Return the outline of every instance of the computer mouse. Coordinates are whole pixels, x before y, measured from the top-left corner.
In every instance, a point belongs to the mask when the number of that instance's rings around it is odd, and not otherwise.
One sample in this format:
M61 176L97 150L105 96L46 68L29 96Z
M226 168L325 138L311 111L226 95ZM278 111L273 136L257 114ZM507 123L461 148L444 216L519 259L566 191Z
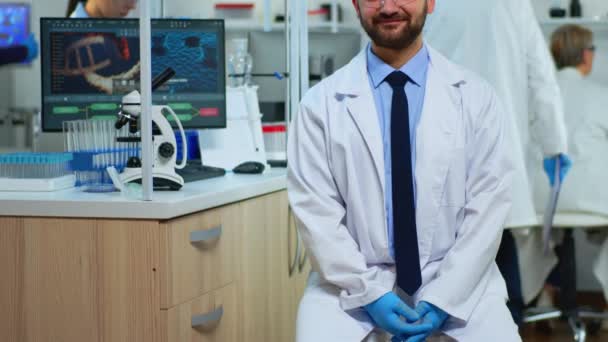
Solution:
M234 174L235 173L246 174L259 174L263 172L265 168L265 165L259 162L255 161L248 161L240 164L233 169Z

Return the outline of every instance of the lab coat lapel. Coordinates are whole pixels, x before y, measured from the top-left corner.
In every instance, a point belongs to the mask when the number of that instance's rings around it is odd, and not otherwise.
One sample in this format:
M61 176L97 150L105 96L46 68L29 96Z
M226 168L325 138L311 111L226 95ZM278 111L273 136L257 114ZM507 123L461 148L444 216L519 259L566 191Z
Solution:
M376 106L368 76L365 49L347 66L346 77L337 91L336 96L346 97L346 105L348 113L352 118L365 142L374 162L376 173L382 187L381 191L384 192L385 183L384 174L383 144Z
M455 138L454 132L461 116L461 97L457 85L458 78L453 77L444 66L445 60L433 50L429 48L431 60L428 72L423 111L417 130L416 143L416 166L415 173L417 192L416 210L419 245L419 250L422 266L428 261L432 251L432 239L438 223L438 215L446 183L450 160L453 155L450 151L454 148Z

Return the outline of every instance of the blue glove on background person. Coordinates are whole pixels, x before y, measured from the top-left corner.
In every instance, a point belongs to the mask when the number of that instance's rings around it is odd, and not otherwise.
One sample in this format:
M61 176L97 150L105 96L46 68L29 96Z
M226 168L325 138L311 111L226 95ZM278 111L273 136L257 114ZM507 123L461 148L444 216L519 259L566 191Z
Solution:
M547 158L544 159L543 164L544 169L547 174L549 178L550 185L553 186L555 183L555 172L558 160L560 167L560 182L563 182L564 179L572 166L572 162L567 155L563 154L559 154L559 155Z
M403 341L410 342L419 342L423 341L435 332L439 330L448 318L448 314L437 307L427 302L421 301L416 308L416 312L420 315L421 319L420 325L431 326L430 330L426 332L411 336L397 335L392 338L392 342L399 342Z
M27 56L25 60L24 59L24 63L31 63L38 55L39 48L38 47L38 43L35 38L35 37L32 33L28 38L23 44L27 49Z
M395 336L411 336L423 334L431 332L432 326L430 322L421 324L413 323L419 321L422 316L404 302L393 292L389 292L377 300L369 304L364 307L367 312L371 317L377 326Z

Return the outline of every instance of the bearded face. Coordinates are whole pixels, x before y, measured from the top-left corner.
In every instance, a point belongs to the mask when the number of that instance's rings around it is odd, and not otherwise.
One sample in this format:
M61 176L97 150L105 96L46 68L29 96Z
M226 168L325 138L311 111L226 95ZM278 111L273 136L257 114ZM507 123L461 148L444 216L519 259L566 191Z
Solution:
M398 5L392 0L386 0L384 6L379 9L374 9L366 7L364 1L359 1L359 18L362 26L367 33L374 44L380 47L389 49L398 50L404 49L414 43L421 33L425 23L428 10L427 0L415 1L403 6Z

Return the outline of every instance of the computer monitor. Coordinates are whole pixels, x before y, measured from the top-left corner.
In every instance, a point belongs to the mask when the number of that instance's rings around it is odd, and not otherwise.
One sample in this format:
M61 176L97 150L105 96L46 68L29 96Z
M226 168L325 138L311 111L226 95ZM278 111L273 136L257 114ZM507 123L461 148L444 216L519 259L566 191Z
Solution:
M0 3L0 47L6 47L23 43L28 38L30 31L30 7L28 4L20 3L4 3Z
M271 76L275 72L286 72L285 33L280 31L265 32L261 31L249 31L248 36L248 48L253 60L253 81L260 86L259 91L260 110L264 114L263 121L284 121L285 99L285 80L279 80ZM361 34L357 31L345 31L337 33L325 32L309 32L309 47L311 86L315 84L321 75L328 76L324 71L315 70L321 60L332 59L334 72L345 65L361 50Z
M42 104L42 130L48 132L61 131L64 121L82 119L115 119L123 96L135 89L139 89L140 67L139 24L137 19L73 19L41 18ZM170 66L177 73L172 79L153 93L153 103L157 105L167 105L175 111L185 129L222 128L226 127L225 43L224 20L154 19L152 23L152 78ZM169 120L176 126L169 115Z

